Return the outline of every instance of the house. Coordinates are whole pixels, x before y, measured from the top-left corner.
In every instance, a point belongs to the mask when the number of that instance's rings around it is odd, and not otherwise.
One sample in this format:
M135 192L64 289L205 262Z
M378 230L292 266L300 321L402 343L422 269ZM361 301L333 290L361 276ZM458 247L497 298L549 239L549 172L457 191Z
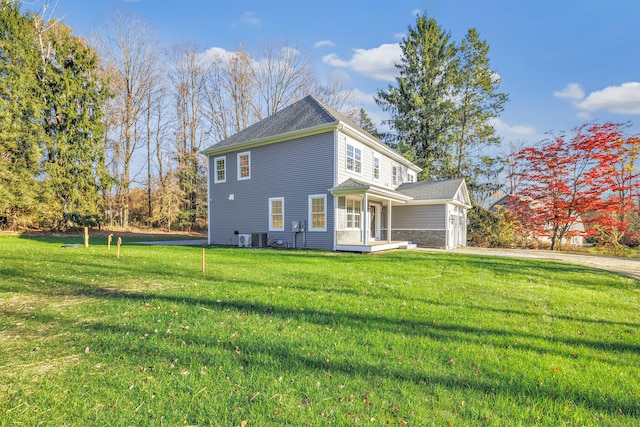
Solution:
M571 224L562 239L561 245L582 246L586 246L586 229L581 216L577 214L574 220ZM551 245L551 239L549 235L551 233L551 228L548 224L542 228L544 232L541 235L540 231L536 233L532 232L527 233L527 237L539 244L546 245ZM495 202L489 209L492 213L502 209L513 212L512 206L510 206L512 198L517 196L507 194ZM530 199L519 198L526 203L527 208L531 206L541 206L536 202Z
M461 179L433 182L416 182L420 168L328 106L310 95L205 150L208 161L209 227L208 244L252 246L271 246L364 252L404 247L411 244L448 248L466 245L466 216L470 201L465 182Z

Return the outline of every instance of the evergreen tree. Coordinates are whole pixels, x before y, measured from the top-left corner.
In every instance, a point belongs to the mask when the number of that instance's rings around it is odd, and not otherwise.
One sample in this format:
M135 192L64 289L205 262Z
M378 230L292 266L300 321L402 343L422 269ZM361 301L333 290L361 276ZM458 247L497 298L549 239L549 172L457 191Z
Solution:
M39 185L38 176L41 156L40 143L42 137L41 114L43 107L35 72L38 66L38 58L33 36L32 15L21 15L19 2L3 0L0 4L0 226L17 227L21 222L25 225L32 220L38 206Z
M454 81L454 97L456 108L449 136L451 140L451 161L449 171L450 176L466 178L471 192L477 200L484 193L491 193L499 188L495 183L498 175L502 170L501 163L497 157L491 154L490 148L500 145L501 141L490 121L499 116L508 100L508 95L497 91L502 79L490 68L488 55L489 47L486 41L480 39L477 30L471 28L457 50L457 68Z
M394 135L393 142L399 152L423 168L421 179L440 179L458 177L466 178L474 195L491 191L492 187L481 180L494 181L501 168L502 163L486 149L499 144L500 140L490 122L499 115L508 99L506 94L498 92L500 77L489 68L488 44L479 38L478 32L474 28L469 30L465 39L457 47L452 41L449 33L441 29L433 18L428 18L425 14L417 17L415 27L409 27L408 34L401 44L402 54L401 62L396 65L399 71L396 83L377 93L376 102L392 116L388 122Z
M107 178L105 168L103 138L102 107L106 95L105 88L99 78L97 53L81 38L73 35L70 28L56 21L47 24L46 32L41 24L36 26L41 58L39 77L43 91L42 97L45 104L43 125L46 134L43 170L47 176L44 182L47 191L49 211L54 214L48 220L54 228L64 227L72 223L79 225L93 225L102 214L101 186Z
M452 80L455 69L455 46L450 40L450 34L441 29L433 18L428 18L425 14L417 17L416 26L408 28L408 34L401 44L402 56L401 63L396 65L400 74L396 79L396 86L389 85L387 89L378 91L376 101L381 108L392 115L388 123L395 132L395 143L401 145L410 147L417 164L423 168L421 179L431 179L441 177L447 166L448 147L446 138L455 109L452 97Z

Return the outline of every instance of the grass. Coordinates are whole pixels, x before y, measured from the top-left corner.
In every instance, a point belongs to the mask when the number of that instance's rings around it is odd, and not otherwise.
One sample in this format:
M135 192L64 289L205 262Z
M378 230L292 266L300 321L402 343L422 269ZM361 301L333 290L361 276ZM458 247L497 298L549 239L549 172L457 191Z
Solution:
M68 238L25 239L18 236L3 236L0 245L0 425L218 425L222 426L439 425L637 425L640 419L640 281L586 267L529 259L490 258L449 253L397 251L373 255L339 254L325 252L206 248L206 273L201 272L201 248L124 246L119 260L103 239L93 239L90 248L62 249Z

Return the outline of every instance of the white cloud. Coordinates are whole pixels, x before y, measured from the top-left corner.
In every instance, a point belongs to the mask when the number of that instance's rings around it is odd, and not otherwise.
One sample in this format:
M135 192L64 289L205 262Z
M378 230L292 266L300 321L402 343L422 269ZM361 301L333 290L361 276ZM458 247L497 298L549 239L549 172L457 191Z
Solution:
M393 36L394 39L399 40L403 40L405 38L406 34L404 33L394 33Z
M510 125L498 118L492 120L492 124L493 126L499 134L505 137L510 138L517 137L515 138L527 137L532 136L536 134L535 127L528 125Z
M402 54L399 44L395 43L393 44L383 44L378 47L370 49L355 49L352 57L348 60L341 59L334 53L324 56L323 61L327 64L336 67L350 69L368 77L384 81L394 81L397 74L397 70L395 64L400 62Z
M220 61L227 62L233 57L234 53L223 48L217 47L211 47L202 54L204 57L214 61Z
M559 91L553 92L553 96L557 98L573 100L574 101L579 101L583 99L585 95L585 92L581 85L577 83L569 83L566 87Z
M246 11L242 16L242 17L232 23L232 26L235 27L241 25L246 25L259 26L261 23L261 21L256 13L252 11Z
M584 110L592 112L597 111L603 111L621 114L627 114L640 115L640 82L629 82L616 86L610 86L604 89L590 93L586 98L576 105L580 110Z
M327 47L331 47L335 46L335 43L333 41L329 40L323 40L316 42L314 45L315 48Z

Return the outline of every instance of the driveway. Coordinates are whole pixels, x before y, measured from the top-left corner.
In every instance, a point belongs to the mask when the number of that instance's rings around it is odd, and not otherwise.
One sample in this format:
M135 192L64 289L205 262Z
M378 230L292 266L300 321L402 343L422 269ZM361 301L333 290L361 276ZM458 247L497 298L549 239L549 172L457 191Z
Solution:
M573 253L541 250L508 249L490 248L464 247L453 249L452 252L459 253L492 256L515 257L545 259L561 261L610 271L640 279L640 259L635 259L619 257Z

